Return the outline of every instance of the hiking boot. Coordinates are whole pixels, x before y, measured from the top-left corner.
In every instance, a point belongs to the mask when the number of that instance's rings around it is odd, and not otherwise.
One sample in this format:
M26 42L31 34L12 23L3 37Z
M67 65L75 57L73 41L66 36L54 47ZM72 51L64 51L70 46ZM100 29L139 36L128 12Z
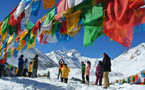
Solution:
M103 87L103 89L107 89L107 87Z
M82 81L81 84L85 84L85 81Z
M87 82L84 84L89 85L89 81L85 81Z

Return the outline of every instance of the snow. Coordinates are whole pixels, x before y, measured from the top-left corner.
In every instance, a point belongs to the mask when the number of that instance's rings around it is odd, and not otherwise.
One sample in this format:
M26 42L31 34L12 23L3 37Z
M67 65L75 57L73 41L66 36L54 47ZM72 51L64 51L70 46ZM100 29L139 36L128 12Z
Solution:
M103 90L103 86L89 85L81 84L79 81L69 80L73 77L81 79L80 69L76 68L70 68L70 72L71 71L69 75L69 79L67 84L60 82L60 80L56 79L58 70L58 68L49 68L46 70L39 70L38 73L45 74L43 73L47 73L48 69L51 73L51 79L47 79L46 77L35 78L21 77L2 77L0 80L0 90ZM141 85L137 85L123 84L124 85L112 84L114 85L110 85L110 87L106 90L144 90L145 86ZM117 78L121 75L118 74L118 75L113 74L115 75L110 75L110 82L114 82L116 78ZM96 78L94 75L90 75L90 79L91 83L95 83L94 82Z
M14 66L18 66L18 59L22 53L24 56L24 60L27 58L30 63L32 60L35 56L35 55L39 55L39 69L42 68L40 69L45 69L49 67L59 66L55 63L55 62L48 57L36 48L31 48L31 49L23 51L24 52L19 52L16 58L12 57L7 60L8 63Z
M63 56L65 61L69 67L74 68L81 68L81 63L83 60L86 64L87 61L91 61L92 68L96 67L96 66L101 59L102 61L102 58L97 59L95 58L90 58L82 56L79 52L74 49L71 50L62 52L61 50L55 51L53 51L50 53L45 54L56 63L58 63L58 62L61 58Z
M122 73L126 76L134 75L145 69L145 58L144 60L145 52L145 43L142 43L137 46L133 48L132 48L129 50L125 52L116 58L112 61L112 71L117 71Z
M95 76L95 72L96 66L101 59L102 61L102 58L91 58L83 56L76 50L75 49L67 51L62 52L61 50L56 51L52 51L51 53L44 54L36 48L32 48L32 49L24 51L24 52L18 54L19 57L22 53L23 55L24 53L25 58L28 58L30 62L32 57L33 58L37 53L40 57L39 58L39 68L38 73L42 75L48 73L46 72L50 71L50 75L51 79L47 79L46 77L35 78L21 77L4 77L0 78L0 90L103 90L103 85L101 86L91 85L94 84L96 78ZM131 75L134 75L145 69L145 63L144 59L145 53L145 43L143 43L131 49L127 51L126 51L122 54L113 60L112 61L112 68L111 66L112 71L109 75L110 83L114 83L116 79L121 79L127 77ZM83 61L86 63L88 60L91 61L90 81L90 85L86 85L82 84L78 81L71 80L72 76L73 77L80 79L81 79L81 61ZM58 70L58 62L61 58L61 56L63 56L65 61L70 69L70 72L68 78L69 79L67 84L63 83L56 79L57 78ZM109 88L106 90L144 90L145 86L145 85L126 84L120 85L116 83L115 84L111 84ZM18 57L16 58L14 58L8 59L8 63L17 66L18 58Z

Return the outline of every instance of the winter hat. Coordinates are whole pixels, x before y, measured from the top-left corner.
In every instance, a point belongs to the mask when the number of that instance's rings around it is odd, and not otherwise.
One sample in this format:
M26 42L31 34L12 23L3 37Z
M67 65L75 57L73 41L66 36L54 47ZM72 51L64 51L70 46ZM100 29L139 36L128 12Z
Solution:
M60 58L63 59L63 56Z

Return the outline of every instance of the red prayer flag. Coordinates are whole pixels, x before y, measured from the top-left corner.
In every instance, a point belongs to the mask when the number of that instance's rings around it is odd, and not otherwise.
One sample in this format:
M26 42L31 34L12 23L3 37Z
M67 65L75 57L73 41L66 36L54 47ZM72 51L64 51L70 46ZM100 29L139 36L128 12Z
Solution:
M139 8L145 4L145 0L134 0L129 6L129 8L133 10L134 9L135 9Z
M42 34L40 35L40 40L39 40L39 43L42 43L42 44L48 44L48 42L46 40L48 38L48 35L45 34ZM44 35L46 35L45 37ZM44 39L44 42L43 39ZM44 38L45 38L45 39Z
M128 9L129 5L129 1L131 0L115 0L114 4L114 8L113 6L116 18L116 20L121 20L124 15Z
M61 25L60 33L64 33L62 34L66 33L67 29L67 25L66 27L67 21L63 21L65 22L62 22L62 27Z

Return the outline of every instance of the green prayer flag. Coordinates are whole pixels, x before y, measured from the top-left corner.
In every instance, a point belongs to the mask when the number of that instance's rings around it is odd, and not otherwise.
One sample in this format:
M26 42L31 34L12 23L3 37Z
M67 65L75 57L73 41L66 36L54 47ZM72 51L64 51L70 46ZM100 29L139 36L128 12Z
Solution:
M26 23L25 28L28 30L30 30L35 26L31 21L30 19L27 24Z
M47 14L47 17L45 23L44 21L44 25L50 23L50 21L54 20L55 18L55 7L57 6L53 7Z
M8 50L7 54L7 58L11 58L12 57L11 53L11 49L9 50Z
M12 65L10 65L10 63L8 68L11 69Z
M4 33L9 29L10 25L8 23L9 20L11 16L12 15L8 15L3 22L3 24L1 32L2 34L6 34Z
M92 5L92 1L94 0L85 0L85 1L75 6L75 7L74 11L77 12L75 11L86 9L91 7Z
M58 28L60 24L60 22L56 22L53 27L52 34L52 36L55 36L55 31L59 29Z
M83 46L85 47L89 45L93 45L95 39L96 39L105 33L102 32L102 29L103 31L102 27L104 19L103 16L103 9L102 4L98 4L82 12L81 17L82 23L85 29L84 32L84 42Z
M29 35L30 39L29 37L28 44L32 44L35 40L35 36L32 36L32 30Z
M16 24L13 28L10 24L9 26L9 34L12 35L13 35L14 32L16 32L17 26Z

